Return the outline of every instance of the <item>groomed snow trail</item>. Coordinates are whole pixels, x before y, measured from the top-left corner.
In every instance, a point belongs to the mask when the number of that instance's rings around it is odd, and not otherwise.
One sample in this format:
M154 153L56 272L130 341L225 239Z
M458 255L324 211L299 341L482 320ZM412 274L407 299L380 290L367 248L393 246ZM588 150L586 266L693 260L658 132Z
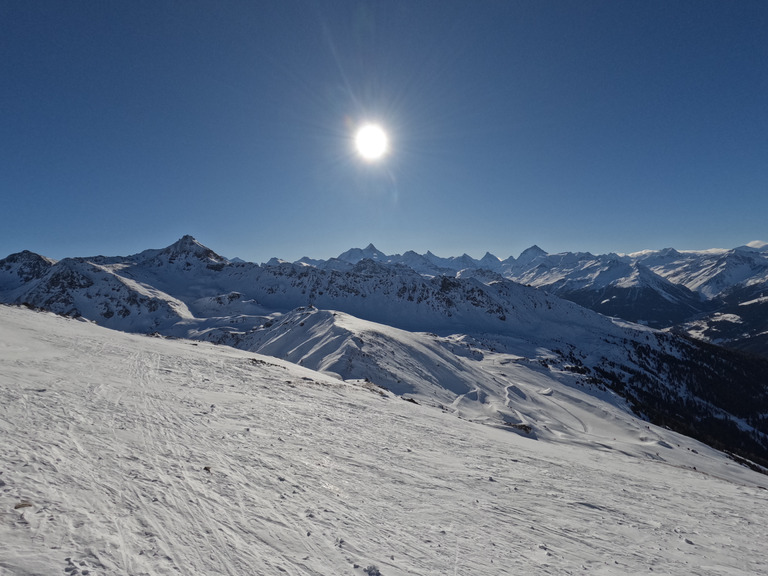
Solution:
M376 566L382 575L567 574L757 574L768 564L767 478L750 472L691 441L649 427L647 437L606 438L604 443L538 441L488 426L468 422L431 407L404 402L391 395L351 385L275 359L208 344L133 336L46 314L0 306L0 575L64 574L103 575L229 574L234 575L363 575L366 568ZM571 404L567 409L586 429L595 430L587 409ZM563 411L567 397L556 399Z

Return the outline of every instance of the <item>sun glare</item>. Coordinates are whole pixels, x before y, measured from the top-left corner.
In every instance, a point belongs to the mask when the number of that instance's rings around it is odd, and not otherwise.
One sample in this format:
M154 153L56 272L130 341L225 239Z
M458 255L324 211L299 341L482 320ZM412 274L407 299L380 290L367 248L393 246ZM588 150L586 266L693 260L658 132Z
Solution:
M383 157L388 151L388 140L387 135L380 126L373 124L366 124L359 128L355 136L355 143L357 151L364 160L371 161L376 161Z

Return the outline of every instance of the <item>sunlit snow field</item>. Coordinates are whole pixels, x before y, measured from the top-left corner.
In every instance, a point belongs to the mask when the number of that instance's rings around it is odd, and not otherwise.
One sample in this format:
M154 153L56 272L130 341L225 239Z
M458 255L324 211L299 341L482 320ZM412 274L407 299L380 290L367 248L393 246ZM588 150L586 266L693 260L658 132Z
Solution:
M369 384L345 382L274 358L204 343L129 335L46 313L0 306L0 574L145 575L183 574L395 575L412 574L760 574L768 564L768 478L744 468L704 445L635 419L598 398L557 387L539 391L540 418L550 406L549 434L534 439L521 432L469 421L433 405L411 403ZM519 371L521 394L534 398L541 383Z

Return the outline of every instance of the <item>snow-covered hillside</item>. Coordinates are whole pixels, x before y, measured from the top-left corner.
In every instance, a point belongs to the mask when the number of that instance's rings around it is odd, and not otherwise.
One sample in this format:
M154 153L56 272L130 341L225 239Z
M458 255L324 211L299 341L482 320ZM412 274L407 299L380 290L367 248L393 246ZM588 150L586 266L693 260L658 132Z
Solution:
M536 438L514 427L478 425L426 403L414 404L362 381L346 382L281 360L207 343L132 335L47 313L1 306L0 323L0 575L82 575L251 574L276 575L535 574L758 574L766 564L768 477L752 472L704 445L636 419L613 403L570 387L540 368L497 353L472 360L510 381L507 410L522 407L538 417Z
M759 462L768 463L768 402L767 363L610 318L536 288L513 282L494 272L470 269L447 275L423 275L402 263L394 262L373 247L346 252L329 267L278 261L265 265L229 261L187 235L166 249L152 249L128 257L69 258L56 262L25 252L0 261L0 300L91 320L107 327L134 332L204 340L269 354L348 379L367 379L396 392L447 406L451 410L484 422L519 424L526 421L526 412L501 410L510 392L506 379L470 360L503 352L540 368L594 394L616 393L626 410ZM614 259L608 269L595 268L595 277L612 278L601 297L644 297L640 284L655 286L657 301L674 306L680 289L643 266ZM540 248L531 248L515 262L554 261ZM579 269L581 257L561 258L560 271L566 262ZM434 266L452 264L429 255Z

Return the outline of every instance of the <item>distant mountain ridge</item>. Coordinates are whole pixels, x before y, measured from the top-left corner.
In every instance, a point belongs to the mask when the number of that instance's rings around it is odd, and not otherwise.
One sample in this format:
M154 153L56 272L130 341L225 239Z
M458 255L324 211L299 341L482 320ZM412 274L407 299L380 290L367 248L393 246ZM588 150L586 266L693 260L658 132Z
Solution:
M729 250L678 251L672 248L628 254L595 255L585 252L550 254L534 244L515 258L511 256L503 260L487 252L480 260L467 256L443 258L428 252L424 256L411 251L402 254L386 255L370 243L365 249L352 249L330 260L303 259L298 262L322 269L347 270L361 260L368 258L385 265L404 265L425 276L455 275L463 278L474 277L487 284L502 278L539 288L603 314L655 327L683 330L700 339L768 355L768 347L762 347L768 333L768 303L760 298L762 294L768 295L768 244L759 241ZM739 330L718 330L723 312L738 317Z
M439 257L429 251L422 255L412 251L388 256L371 244L363 248L353 248L329 260L302 258L293 264L326 271L351 272L360 261L369 260L388 267L407 268L424 277L449 276L466 279L471 277L487 285L505 279L539 288L602 314L658 328L683 331L696 338L768 356L768 272L768 244L759 241L729 250L678 251L672 248L621 255L617 254L595 255L583 252L548 253L535 244L515 258L511 256L503 260L487 252L479 261L465 254L458 257ZM144 268L170 264L193 267L192 263L204 259L207 269L216 269L233 264L254 267L239 259L228 260L188 235L165 249L149 250L124 258L93 257L79 260L107 266L120 262L143 263ZM0 265L5 271L16 270L0 288L7 293L6 300L15 301L9 292L14 285L17 289L53 264L52 260L25 251L8 257ZM273 258L266 265L278 266L289 262Z
M766 252L753 249L708 255L710 283L700 282L706 271L693 272L690 255L644 253L640 256L573 254L550 255L534 246L516 260L507 259L490 271L466 255L453 259L407 253L401 257L386 256L372 245L362 249L352 249L331 260L286 262L275 259L264 265L230 261L187 235L170 246L124 257L67 258L57 262L26 251L0 260L0 303L21 304L87 320L118 330L206 340L278 356L350 379L368 378L419 398L494 406L510 402L501 398L490 399L497 387L471 389L472 378L455 377L455 370L466 371L464 364L447 369L451 355L503 351L588 389L618 394L630 409L648 419L768 463L768 425L762 416L768 412L768 362L700 344L690 339L613 319L558 296L559 291L596 309L610 306L629 316L638 310L629 305L640 302L643 310L669 316L673 310L704 306L708 303L683 284L674 284L652 269L663 265L668 277L685 273L700 286L725 284L725 278L739 281L723 294L755 294ZM515 422L507 410L488 409L487 418ZM399 358L410 357L407 370L386 361L396 347ZM750 312L765 304L759 297L736 305ZM529 286L509 278L517 273ZM673 267L680 258L686 259L683 267ZM707 336L699 323L693 330ZM345 321L345 317L360 319L366 323Z

